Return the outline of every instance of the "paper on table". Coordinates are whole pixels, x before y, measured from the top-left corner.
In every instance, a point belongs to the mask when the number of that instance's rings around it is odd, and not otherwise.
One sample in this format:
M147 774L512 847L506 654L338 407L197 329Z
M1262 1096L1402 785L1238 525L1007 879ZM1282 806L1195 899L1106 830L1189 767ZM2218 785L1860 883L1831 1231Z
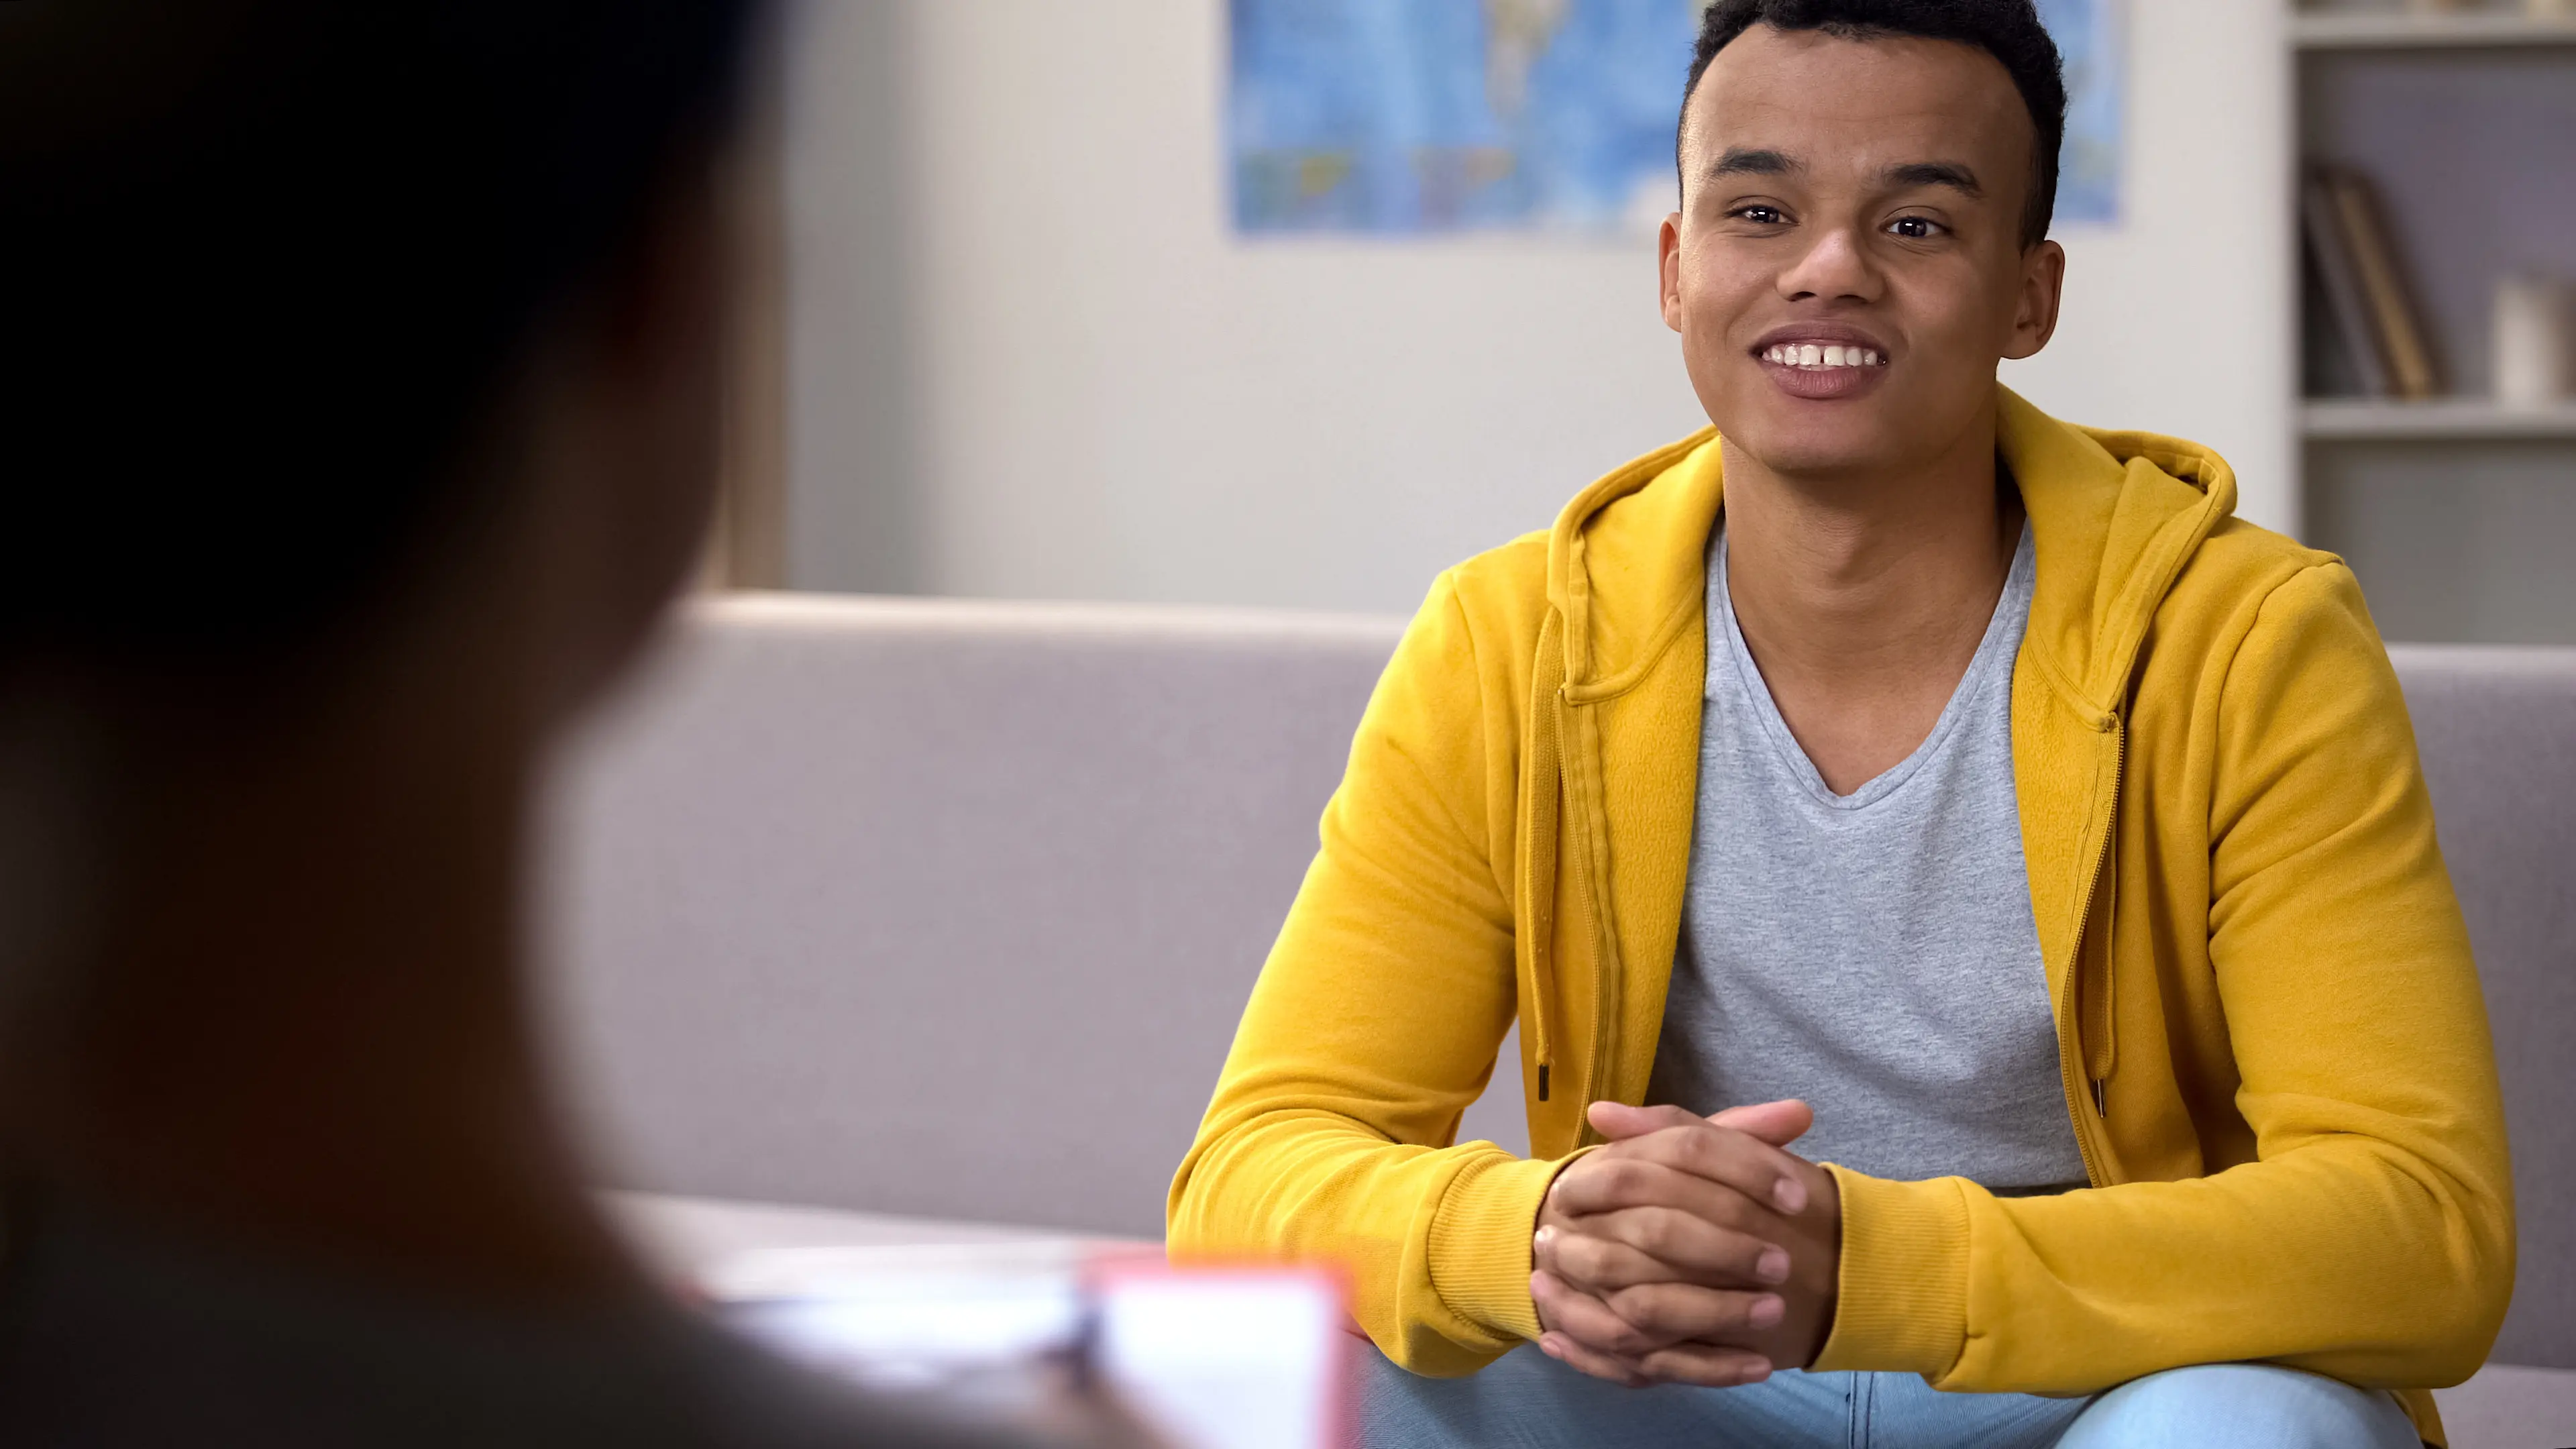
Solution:
M778 1351L881 1392L916 1394L962 1413L1009 1420L1040 1417L1079 1381L1100 1384L1176 1449L1335 1449L1348 1442L1347 1363L1355 1342L1343 1332L1344 1282L1330 1270L1261 1264L1178 1267L1154 1254L1057 1242L900 1247L776 1249L741 1254L702 1274L699 1285L727 1320Z
M1329 1449L1349 1442L1349 1358L1357 1342L1343 1331L1346 1292L1338 1275L1312 1269L1248 1266L1145 1269L1115 1267L1095 1277L1096 1323L1092 1362L1101 1379L1141 1418L1176 1444L1202 1449Z

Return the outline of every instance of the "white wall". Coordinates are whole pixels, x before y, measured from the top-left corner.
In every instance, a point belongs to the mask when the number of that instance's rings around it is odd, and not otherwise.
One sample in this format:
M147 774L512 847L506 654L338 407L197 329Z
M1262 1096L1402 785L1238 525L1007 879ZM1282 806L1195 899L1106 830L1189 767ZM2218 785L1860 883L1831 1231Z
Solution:
M1652 242L1236 240L1228 226L1219 123L1225 57L1222 0L809 0L796 35L790 104L791 576L800 586L1405 610L1447 563L1550 521L1565 498L1601 472L1702 423L1656 305ZM2130 222L2115 233L2067 238L2075 263L2065 329L2043 359L2014 368L2009 381L2068 417L2190 433L2227 451L2246 476L2247 513L2269 523L2290 519L2284 87L2273 7L2248 0L2134 2Z

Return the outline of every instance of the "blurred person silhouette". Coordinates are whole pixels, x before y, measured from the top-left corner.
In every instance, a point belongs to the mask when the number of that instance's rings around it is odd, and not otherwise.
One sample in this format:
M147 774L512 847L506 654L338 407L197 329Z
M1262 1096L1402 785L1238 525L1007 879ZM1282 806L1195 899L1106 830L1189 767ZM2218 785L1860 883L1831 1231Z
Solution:
M550 1102L524 981L527 812L550 740L629 665L696 557L712 499L728 255L717 184L752 7L740 0L467 0L353 6L310 0L23 0L0 7L0 255L11 283L0 399L12 558L0 581L0 1440L15 1444L936 1444L989 1442L900 1416L770 1360L667 1303L602 1224Z

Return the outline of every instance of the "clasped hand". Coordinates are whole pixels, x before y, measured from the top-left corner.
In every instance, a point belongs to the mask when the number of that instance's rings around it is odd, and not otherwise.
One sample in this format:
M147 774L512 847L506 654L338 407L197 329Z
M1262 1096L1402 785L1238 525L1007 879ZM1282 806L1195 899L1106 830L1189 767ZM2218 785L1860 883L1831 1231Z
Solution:
M1545 1199L1533 1236L1533 1294L1542 1328L1541 1350L1585 1372L1635 1387L1664 1381L1725 1388L1762 1380L1776 1367L1802 1367L1814 1361L1830 1330L1837 1283L1840 1223L1839 1195L1830 1173L1782 1149L1813 1123L1806 1104L1790 1101L1735 1108L1704 1119L1681 1108L1594 1102L1587 1118L1610 1142L1561 1172Z

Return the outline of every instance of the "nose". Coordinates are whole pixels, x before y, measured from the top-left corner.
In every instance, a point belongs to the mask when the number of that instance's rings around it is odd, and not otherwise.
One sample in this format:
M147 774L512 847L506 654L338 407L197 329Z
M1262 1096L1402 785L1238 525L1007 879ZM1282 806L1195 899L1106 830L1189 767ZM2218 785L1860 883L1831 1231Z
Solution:
M1782 271L1777 280L1778 291L1786 300L1876 301L1882 281L1853 227L1826 228L1813 233L1813 242Z

